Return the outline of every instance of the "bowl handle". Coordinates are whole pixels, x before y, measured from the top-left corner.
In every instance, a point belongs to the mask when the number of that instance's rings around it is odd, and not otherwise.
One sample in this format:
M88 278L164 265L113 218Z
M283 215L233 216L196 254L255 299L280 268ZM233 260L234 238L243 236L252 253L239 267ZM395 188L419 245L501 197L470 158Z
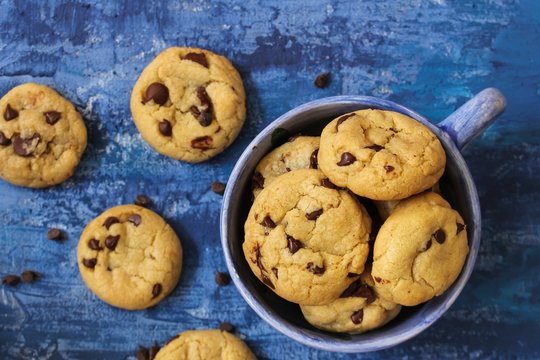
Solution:
M480 92L437 125L441 129L448 134L460 150L470 143L473 139L482 134L485 129L503 112L506 106L506 99L502 93L496 88L487 88Z

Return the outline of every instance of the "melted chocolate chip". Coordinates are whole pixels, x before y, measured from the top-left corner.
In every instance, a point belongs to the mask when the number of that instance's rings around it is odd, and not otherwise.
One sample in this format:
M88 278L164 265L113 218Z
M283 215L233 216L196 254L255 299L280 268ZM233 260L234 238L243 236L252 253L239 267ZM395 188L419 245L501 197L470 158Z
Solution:
M347 114L339 118L336 124L336 131L338 131L340 125L346 120L351 117L355 115L354 113L349 113L351 114Z
M219 195L223 195L225 190L225 184L224 184L220 182L213 182L211 185L211 190L215 193Z
M253 251L254 251L256 258L254 262L255 262L257 266L261 271L261 273L266 270L261 260L262 256L262 253L261 255L259 244L257 243L254 247Z
M325 178L321 180L321 185L327 188L332 189L337 189L336 185L331 182L328 178Z
M373 291L368 285L364 284L359 280L357 280L349 285L349 286L340 296L340 298L355 297L359 297L366 298L366 303L369 304L375 301L376 297Z
M59 121L61 117L61 113L56 111L49 111L44 113L45 119L46 121L49 125L53 125Z
M160 83L155 82L150 84L146 90L145 96L143 102L144 104L153 99L155 103L159 105L164 105L167 101L169 97L169 90L165 85Z
M205 88L201 86L197 88L197 96L202 106L206 108L211 109L212 105L210 98L207 93Z
M133 224L137 227L141 224L141 216L137 214L133 214L129 216L127 220Z
M324 72L320 74L315 78L314 85L318 88L324 88L328 86L330 79L330 72Z
M275 289L275 287L270 279L263 273L261 273L261 276L263 283L270 287L270 288Z
M21 138L19 134L15 133L12 139L13 144L14 152L20 156L25 157L31 156L39 143L41 139L40 135L36 133L32 135L32 137L25 139Z
M310 157L310 168L315 169L319 168L318 167L318 153L319 149L317 149L313 151Z
M36 281L38 279L41 277L41 274L35 271L31 270L26 270L22 272L21 277L22 281L27 283Z
M93 250L98 251L104 250L103 249L103 247L101 247L98 240L96 239L90 239L88 242L88 247Z
M262 189L264 188L264 182L265 180L263 176L260 172L255 172L252 179L253 189L259 188Z
M215 276L215 282L220 286L225 286L229 284L231 279L229 275L226 273L216 271Z
M292 254L296 253L299 249L303 247L302 243L298 240L295 239L291 236L287 235L288 247L289 250Z
M266 215L262 222L260 224L265 227L271 228L275 228L276 226L276 225L269 215Z
M13 275L6 275L2 280L2 284L13 287L18 285L20 283L21 279L19 276Z
M213 141L212 137L208 136L201 136L203 137L198 137L193 139L191 142L191 146L196 149L205 150L213 149Z
M50 240L62 240L62 233L60 229L56 228L52 228L48 230L47 234L47 238Z
M374 144L375 145L368 146L365 148L371 149L377 152L383 149L384 149L384 147L380 145Z
M85 267L93 269L96 266L97 262L97 258L93 258L89 259L83 259L82 262Z
M191 106L190 110L193 116L197 119L201 126L206 127L210 125L212 121L212 116L210 111L206 110L200 110L195 106Z
M277 279L278 277L278 269L275 267L274 267L271 269L274 274Z
M159 283L157 283L153 286L152 291L152 299L156 298L157 297L161 294L162 290L162 285Z
M393 166L389 165L385 165L384 168L387 173L392 172L395 168Z
M444 243L446 239L446 235L444 231L445 230L439 229L432 235L439 244L443 244Z
M337 164L339 166L347 166L352 164L356 161L356 157L352 154L348 152L346 152L341 155L341 159L340 160Z
M164 119L158 124L158 128L161 134L168 137L172 136L172 126L170 122L166 119Z
M184 56L183 59L192 61L197 63L207 68L209 67L208 64L206 57L204 53L197 53L191 52Z
M314 211L305 215L308 220L312 221L316 220L322 215L323 211L323 209L319 209L319 210Z
M320 267L313 264L313 262L308 262L306 268L311 272L316 275L322 275L325 271L325 267Z
M353 313L350 318L353 323L357 325L362 323L363 319L363 309L360 309L360 310L353 312Z
M234 331L234 326L232 324L225 322L224 322L219 325L219 329L223 331L230 332L228 333L233 333Z
M105 245L108 249L112 251L115 250L116 247L120 238L120 235L116 235L116 236L109 235L105 240Z
M425 243L424 247L419 251L423 252L427 251L432 245L432 240L430 239Z
M464 229L465 231L466 226L465 224L457 223L456 224L457 228L456 233L456 235L463 231Z
M7 146L11 144L11 139L6 136L1 130L0 133L0 146Z
M103 226L108 230L113 224L118 223L119 223L119 219L116 217L109 217L104 221Z
M18 117L19 114L17 110L14 109L8 104L5 110L4 115L4 119L7 121L13 120Z
M145 207L149 206L151 204L151 200L148 196L141 194L136 196L134 203L137 205Z

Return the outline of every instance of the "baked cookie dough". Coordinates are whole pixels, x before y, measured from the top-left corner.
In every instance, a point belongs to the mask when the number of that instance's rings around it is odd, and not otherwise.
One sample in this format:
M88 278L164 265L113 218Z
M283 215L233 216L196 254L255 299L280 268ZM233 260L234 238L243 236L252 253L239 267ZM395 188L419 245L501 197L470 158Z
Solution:
M255 356L244 342L235 336L227 332L219 330L193 330L186 331L170 339L165 346L160 349L154 360L256 360Z
M33 83L27 83L15 87L0 99L0 177L15 185L36 188L42 188L58 184L72 176L86 147L87 141L87 133L85 125L80 115L72 104L56 92L47 86Z
M180 277L182 262L182 249L180 241L172 228L158 215L152 211L136 205L120 205L107 210L89 223L81 235L77 250L77 260L82 278L91 291L104 301L113 306L129 310L144 309L155 305L166 297L175 287Z
M369 249L368 242L371 229L371 219L362 205L345 190L337 189L320 170L302 169L287 173L277 178L267 187L262 190L255 200L245 224L245 240L243 244L244 255L254 274L267 286L283 298L295 303L307 305L323 305L334 301L355 280L353 275L362 273Z
M240 76L229 60L204 49L175 47L171 47L159 54L142 72L134 87L131 98L131 110L135 124L145 141L161 154L192 163L197 163L208 159L220 153L234 141L243 125L246 115L244 87Z
M370 268L367 268L365 272L342 293L338 299L327 305L317 306L312 306L300 305L301 310L306 320L314 326L320 329L333 332L345 332L355 334L362 333L383 326L397 316L401 310L401 306L392 302L382 299L378 295L374 286L374 282L370 274Z
M322 130L319 154L319 166L332 182L341 187L347 187L358 195L375 200L394 200L406 198L429 188L437 182L444 172L446 160L445 153L439 140L428 128L411 118L396 112L366 109L342 115L331 122Z
M461 216L438 194L431 192L427 192L403 201L398 204L395 209L382 226L376 238L374 246L374 258L372 274L378 294L383 298L396 303L407 306L413 306L424 302L442 294L456 279L461 271L468 253L468 246L466 226Z
M266 155L259 163L256 168L252 181L252 185L254 197L258 195L263 188L271 183L279 176L291 171L301 169L318 168L317 155L319 147L320 138L309 136L296 136L290 138L288 142L278 147Z

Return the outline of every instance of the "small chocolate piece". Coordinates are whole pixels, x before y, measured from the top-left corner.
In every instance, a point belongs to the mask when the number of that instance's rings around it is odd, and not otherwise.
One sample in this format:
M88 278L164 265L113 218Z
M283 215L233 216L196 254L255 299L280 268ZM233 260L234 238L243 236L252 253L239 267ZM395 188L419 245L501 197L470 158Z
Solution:
M318 88L324 88L328 86L330 79L330 72L323 72L317 76L314 82L314 85Z
M210 125L212 121L212 117L211 113L207 110L200 111L196 106L191 106L190 110L192 114L199 122L201 126L206 127Z
M264 188L264 184L265 180L263 176L260 172L255 172L252 179L253 185L253 189L259 188L262 189Z
M201 86L200 85L197 89L197 96L203 107L210 110L211 112L212 104L209 96L207 93L205 88Z
M136 356L137 360L149 360L149 351L146 347L142 346L139 346L138 351L137 349Z
M357 280L350 285L340 296L340 298L355 297L359 297L366 298L366 304L370 304L375 301L376 297L374 292L368 285L364 284L359 280Z
M11 144L11 139L6 136L1 130L0 133L0 146L7 146Z
M152 299L156 298L157 297L161 294L162 290L162 285L159 283L157 283L153 286L152 291Z
M178 338L179 338L180 334L178 334L174 336L169 339L165 344L166 345L168 345L170 343L174 340Z
M198 63L203 66L207 68L209 67L206 57L204 53L197 53L191 52L184 56L183 59L192 61Z
M14 109L8 104L5 110L4 115L4 119L7 121L13 120L13 119L17 118L19 114L17 110Z
M262 222L260 224L265 227L271 228L275 228L276 226L276 225L269 215L266 215Z
M375 145L368 146L365 148L371 149L377 152L383 149L384 149L384 147L380 145L374 144Z
M387 173L392 172L395 168L393 166L389 165L385 165L384 168Z
M336 124L336 131L337 131L340 125L346 120L351 117L355 115L354 113L349 113L351 114L347 114L339 118Z
M275 289L275 287L270 279L263 273L261 273L261 276L263 283L270 287L270 288Z
M456 235L463 231L464 229L465 231L466 226L465 224L457 223L456 224L457 228L456 233Z
M138 194L140 195L137 195L134 202L135 204L140 206L147 207L151 204L151 199L147 196L142 194Z
M234 331L234 326L231 324L227 322L224 322L219 325L219 329L223 331L230 332L228 333L233 333Z
M97 258L85 259L85 257L82 261L83 265L88 268L92 268L91 269L95 268L95 267L97 263Z
M340 160L337 164L339 166L347 166L352 164L356 161L356 157L352 154L348 152L346 152L341 155L341 159Z
M116 236L109 235L105 240L105 245L108 249L112 251L115 250L116 247L120 238L120 235L116 235Z
M225 286L229 284L231 279L230 280L230 276L226 273L225 273L217 271L215 273L215 282L220 286Z
M113 224L118 223L119 223L119 219L116 217L108 217L103 224L103 226L107 228L108 231L109 229Z
M308 262L306 268L311 272L316 275L322 275L325 271L325 267L320 267L313 264L313 262Z
M21 277L22 281L26 283L33 282L40 278L41 276L41 274L35 271L31 270L26 270L22 272Z
M158 127L161 134L168 137L172 136L172 126L170 122L166 119L164 119L159 123Z
M321 209L314 211L305 215L308 220L312 221L316 220L322 215L323 211L322 207Z
M220 182L213 182L211 185L211 190L215 193L219 195L223 195L225 190L225 184Z
M2 281L2 284L13 287L16 286L20 283L21 279L19 276L10 274L5 276Z
M143 101L143 105L144 104L153 99L155 103L159 105L164 105L167 101L169 97L169 91L167 87L163 84L157 82L153 82L155 83L150 84L146 90L145 96Z
M432 241L430 238L425 244L423 248L419 251L423 252L427 251L432 245Z
M274 274L277 279L278 277L278 269L275 267L274 267L271 269Z
M433 236L435 239L439 244L443 244L444 243L446 239L446 235L443 229L439 229L434 232L436 233L433 233Z
M203 137L198 137L191 140L191 144L192 148L203 150L206 150L213 149L213 138L209 136L201 136Z
M293 254L297 252L300 248L303 248L303 244L298 240L295 239L291 236L287 235L288 247L289 251Z
M318 153L319 149L317 149L313 151L310 157L310 168L315 169L319 168L318 167Z
M332 189L337 189L336 185L331 182L328 178L325 178L321 180L321 185L327 188Z
M159 344L155 341L153 346L148 349L149 359L150 360L156 359L155 358L156 356L160 349L160 348Z
M360 310L353 312L353 314L351 316L351 321L355 324L357 325L362 323L363 319L363 309L360 309Z
M101 247L98 240L96 239L90 239L88 242L88 247L93 250L98 251L104 250L103 249L103 247Z
M56 228L52 228L48 230L47 234L47 238L50 240L62 240L62 233L60 229Z
M61 117L61 113L56 111L49 111L44 113L45 119L46 121L49 125L53 125L59 121Z
M133 224L137 227L141 224L141 216L137 214L133 214L129 216L127 220Z
M26 157L31 156L39 143L41 139L41 136L35 132L30 138L24 139L17 133L15 133L12 139L13 146L15 153L22 157Z

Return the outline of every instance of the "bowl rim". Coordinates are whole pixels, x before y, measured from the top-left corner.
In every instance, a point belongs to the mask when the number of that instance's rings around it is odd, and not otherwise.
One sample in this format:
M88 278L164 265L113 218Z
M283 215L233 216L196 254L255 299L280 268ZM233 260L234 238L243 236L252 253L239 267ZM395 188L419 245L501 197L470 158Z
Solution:
M450 308L464 288L471 275L476 261L481 239L481 218L480 205L477 190L467 165L455 143L447 133L413 110L392 101L370 96L356 95L347 95L321 98L300 105L288 111L267 125L246 147L232 169L224 195L220 215L220 237L227 267L232 279L240 294L256 314L276 330L288 337L302 344L318 349L327 351L349 353L358 353L382 350L399 344L412 338L424 331L443 315ZM455 164L460 170L460 179L463 180L464 189L470 198L471 216L474 220L474 236L470 240L467 258L459 276L449 289L437 300L444 299L427 317L413 327L400 333L367 342L343 341L336 340L331 343L326 340L300 333L291 326L280 320L270 311L260 304L243 282L233 264L232 256L228 246L229 240L229 227L228 223L230 202L236 184L254 148L291 118L295 117L302 113L327 107L356 106L360 108L370 107L400 112L413 118L429 128L442 141L450 148Z

